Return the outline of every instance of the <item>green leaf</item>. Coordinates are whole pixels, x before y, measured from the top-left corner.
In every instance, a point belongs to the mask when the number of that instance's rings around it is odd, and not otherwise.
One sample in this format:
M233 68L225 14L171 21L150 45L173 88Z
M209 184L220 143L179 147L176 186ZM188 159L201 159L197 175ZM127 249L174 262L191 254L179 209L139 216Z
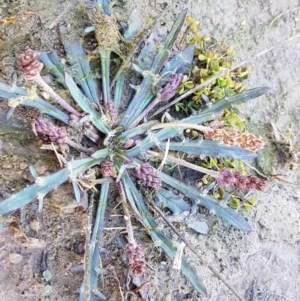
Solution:
M83 49L83 47L77 40L70 38L66 34L62 33L61 36L63 41L64 47L67 53L68 58L71 69L76 82L81 88L88 99L96 104L99 104L99 102L96 85L93 78L88 60Z
M52 275L50 271L49 270L45 270L43 273L43 276L46 282L50 281L52 277Z
M41 297L47 297L51 295L52 291L52 287L50 285L46 285L43 289L41 293Z

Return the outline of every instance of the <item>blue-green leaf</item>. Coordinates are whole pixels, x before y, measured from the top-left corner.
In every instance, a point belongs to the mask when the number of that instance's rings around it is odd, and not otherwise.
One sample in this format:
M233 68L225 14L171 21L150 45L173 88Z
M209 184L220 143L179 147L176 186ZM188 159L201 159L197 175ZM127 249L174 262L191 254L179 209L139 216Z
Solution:
M124 186L126 190L126 195L130 203L130 204L134 204L134 210L137 214L142 215L142 222L146 228L150 228L150 233L152 237L169 257L173 259L175 254L177 250L176 244L166 237L158 228L158 224L154 220L146 206L142 196L135 186L128 173L126 171L122 179ZM184 257L182 257L181 270L183 273L189 280L197 291L202 294L206 296L207 295L207 291L204 285L201 280L196 274L188 263Z
M198 139L200 140L191 140L184 142L170 142L169 149L171 150L184 152L190 155L194 154L199 155L217 157L226 157L233 158L239 160L250 160L256 157L256 153L250 151L237 146L229 146L220 141L208 140ZM161 147L165 148L166 144L161 142Z
M244 103L252 99L259 97L269 91L271 89L268 87L258 87L256 88L247 90L229 97L228 96L212 104L200 111L200 113L217 112L219 112L232 107L232 106L237 105L241 103Z
M81 92L74 81L73 80L71 76L66 73L65 74L65 81L68 88L71 94L74 99L84 112L90 114L90 118L93 122L96 127L102 132L107 134L109 131L107 124L102 121L100 113L97 112L93 107L89 100Z
M99 100L96 85L93 78L90 67L89 62L84 52L82 45L78 41L73 39L69 40L66 36L62 35L63 39L64 46L68 56L68 61L71 67L72 73L74 77L76 82L81 88L86 96L90 101L95 103L99 105Z
M185 211L190 211L191 207L191 205L186 202L183 198L182 195L176 195L171 191L163 188L159 188L156 195L157 202L158 204L168 208L174 213L172 214L179 214Z
M162 181L179 191L183 194L188 197L212 211L217 215L230 224L240 230L247 232L251 231L251 228L247 221L235 211L229 207L220 203L220 201L207 194L206 194L194 187L186 184L181 181L169 176L162 172L158 171L157 172L159 176Z

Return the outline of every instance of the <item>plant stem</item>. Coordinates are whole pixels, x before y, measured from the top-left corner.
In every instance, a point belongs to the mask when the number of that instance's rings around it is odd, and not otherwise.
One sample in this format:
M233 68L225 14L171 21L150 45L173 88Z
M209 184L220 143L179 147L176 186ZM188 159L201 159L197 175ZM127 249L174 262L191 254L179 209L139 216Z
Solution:
M133 244L136 245L137 245L136 241L135 241L132 227L130 213L128 209L128 206L126 201L126 197L124 189L122 182L119 182L118 185L119 190L121 198L121 200L124 212L124 218L126 225L128 238L128 242Z
M39 73L38 75L36 75L34 79L35 83L39 85L43 90L49 94L52 98L54 100L61 106L65 109L70 113L78 117L81 117L81 114L75 109L70 105L55 92L43 79L40 75Z
M107 104L110 100L110 80L109 76L110 64L110 54L111 52L106 50L102 50L100 51L101 61L102 81L103 94L104 104Z
M218 178L220 175L218 171L216 171L209 169L187 162L184 160L170 156L165 156L164 158L168 161L179 165L184 166L197 171L203 173L207 174L215 178ZM156 152L148 150L147 153L149 153L151 155L162 158L164 157L160 154Z
M95 152L95 150L86 148L78 144L67 137L66 136L65 143L66 143L72 147L76 149L81 152L88 153L86 154L91 154Z
M129 129L131 129L137 126L140 121L160 102L160 99L159 98L155 98L141 114L128 128Z

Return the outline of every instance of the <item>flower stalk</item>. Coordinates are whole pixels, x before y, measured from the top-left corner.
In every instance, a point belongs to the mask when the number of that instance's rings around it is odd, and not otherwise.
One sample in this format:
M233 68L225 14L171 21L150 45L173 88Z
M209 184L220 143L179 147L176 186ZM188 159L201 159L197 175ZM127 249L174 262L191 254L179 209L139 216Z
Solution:
M128 239L128 243L126 246L125 251L127 258L128 262L128 266L132 273L134 277L142 276L146 275L146 262L144 252L141 246L136 243L133 232L131 221L130 213L128 209L128 205L126 201L126 197L125 193L124 188L121 182L119 182L118 185L124 212L124 219L126 224Z
M57 94L43 79L40 74L41 70L42 70L44 65L39 61L36 52L31 49L27 49L24 54L20 54L19 60L20 70L25 74L25 79L29 82L35 82L39 86L53 98L56 102L70 113L78 117L81 117L81 114Z
M162 88L160 90L158 94L158 97L155 98L141 114L131 125L128 129L131 129L138 125L141 120L146 116L147 116L150 111L159 103L162 102L166 102L170 99L175 96L176 92L176 91L182 80L183 76L183 74L174 74L171 78L169 82Z
M266 187L267 181L251 175L246 177L239 172L232 172L230 169L224 168L219 171L216 171L199 166L193 164L181 159L170 156L164 156L165 160L194 170L208 175L215 178L218 184L223 187L229 186L238 189L253 190L257 190L261 191ZM161 154L149 150L148 153L150 155L162 158L163 157Z

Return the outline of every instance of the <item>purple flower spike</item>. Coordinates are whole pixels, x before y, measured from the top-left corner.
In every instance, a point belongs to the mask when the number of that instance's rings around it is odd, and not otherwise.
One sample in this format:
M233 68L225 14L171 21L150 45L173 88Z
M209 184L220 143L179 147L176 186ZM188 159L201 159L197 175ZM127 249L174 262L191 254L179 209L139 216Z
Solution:
M56 142L59 144L64 144L66 139L67 135L66 129L63 127L59 127L55 126L50 122L46 121L40 117L37 117L35 121L35 128L36 132L39 132L43 134L48 135L51 141Z
M224 168L219 171L219 176L217 179L217 183L221 186L229 186L233 187L237 189L256 190L262 191L265 187L267 183L267 181L259 178L255 176L245 176L243 175L239 172L233 172L229 169Z
M139 245L131 243L126 244L126 254L128 261L128 265L133 274L133 276L141 276L145 275L146 271L146 262L143 250Z
M158 188L161 186L161 181L154 171L153 167L148 163L142 163L136 170L136 176L140 179L147 185L149 186L157 189Z
M182 80L183 76L183 74L174 74L170 79L168 83L160 90L160 97L161 101L165 102L175 96L176 92L176 91Z
M117 176L115 167L114 166L112 161L106 160L102 162L100 166L101 166L100 172L101 172L104 177L113 177L115 178Z
M107 114L110 120L110 126L114 126L116 124L117 120L117 111L116 109L113 101L108 101L110 102L107 102L105 106L106 108Z

